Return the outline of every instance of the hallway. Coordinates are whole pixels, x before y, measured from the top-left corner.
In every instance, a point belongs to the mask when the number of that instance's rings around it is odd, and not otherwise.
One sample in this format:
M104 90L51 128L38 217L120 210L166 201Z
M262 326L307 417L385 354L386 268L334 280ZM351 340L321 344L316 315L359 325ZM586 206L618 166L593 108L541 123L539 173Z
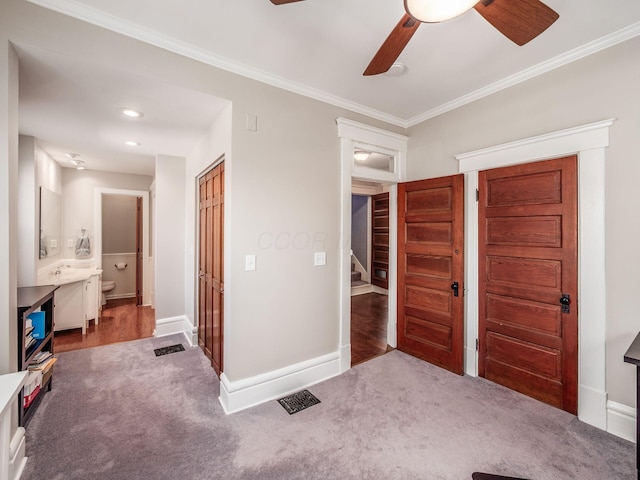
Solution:
M92 322L88 326L86 335L82 335L80 329L75 329L56 332L54 339L54 352L58 353L145 338L153 336L155 325L155 312L150 306L136 307L135 298L109 300L103 307L98 325Z
M386 295L375 293L351 296L351 365L353 366L383 354L392 349L387 344L388 298Z

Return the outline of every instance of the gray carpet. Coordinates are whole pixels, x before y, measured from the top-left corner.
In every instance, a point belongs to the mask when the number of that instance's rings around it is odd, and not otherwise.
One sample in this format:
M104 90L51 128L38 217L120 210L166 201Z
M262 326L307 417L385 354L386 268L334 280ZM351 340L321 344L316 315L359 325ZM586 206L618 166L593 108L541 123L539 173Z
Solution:
M456 376L395 350L352 369L345 374L308 389L322 402L291 416L276 400L227 417L218 402L219 383L198 347L156 358L152 349L182 342L179 336L136 341L60 354L56 366L53 392L48 392L27 428L27 454L30 458L23 476L25 480L107 479L111 480L286 479L387 479L470 480L474 471L540 480L577 479L635 479L635 445L577 421L576 417L481 379Z

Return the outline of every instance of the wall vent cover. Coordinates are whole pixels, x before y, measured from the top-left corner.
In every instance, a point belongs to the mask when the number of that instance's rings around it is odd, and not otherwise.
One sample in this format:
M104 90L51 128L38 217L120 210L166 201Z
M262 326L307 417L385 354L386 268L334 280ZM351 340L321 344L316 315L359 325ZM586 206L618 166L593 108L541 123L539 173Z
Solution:
M307 390L301 391L279 399L278 401L289 414L297 413L307 408L320 403L320 400L317 398Z
M156 356L160 356L169 354L177 352L184 351L185 350L182 344L177 344L169 346L155 349L154 348L154 352Z

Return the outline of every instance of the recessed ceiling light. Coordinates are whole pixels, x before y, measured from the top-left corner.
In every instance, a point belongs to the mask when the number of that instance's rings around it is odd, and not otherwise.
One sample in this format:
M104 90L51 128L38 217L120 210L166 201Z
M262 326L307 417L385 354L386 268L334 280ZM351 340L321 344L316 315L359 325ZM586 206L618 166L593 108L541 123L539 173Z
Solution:
M66 153L65 156L66 156L72 160L72 161L77 159L81 156L79 154L70 152L68 153Z
M128 117L133 118L139 118L143 117L143 113L129 108L125 108L121 110L122 114Z
M131 146L139 146L141 145L140 142L132 141L125 141L125 144Z
M83 170L87 168L83 165L77 165L76 168L78 170Z
M83 160L75 159L70 161L72 162L71 163L77 166L83 165L85 162Z

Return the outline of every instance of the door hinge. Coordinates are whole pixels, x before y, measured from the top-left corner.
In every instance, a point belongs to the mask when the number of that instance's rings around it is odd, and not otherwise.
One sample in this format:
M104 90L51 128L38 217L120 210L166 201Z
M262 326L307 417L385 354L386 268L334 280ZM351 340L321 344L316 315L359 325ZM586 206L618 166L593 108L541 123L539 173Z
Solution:
M475 347L476 351L479 351L479 339L476 339L475 342Z
M479 189L476 189L476 202L479 202Z

